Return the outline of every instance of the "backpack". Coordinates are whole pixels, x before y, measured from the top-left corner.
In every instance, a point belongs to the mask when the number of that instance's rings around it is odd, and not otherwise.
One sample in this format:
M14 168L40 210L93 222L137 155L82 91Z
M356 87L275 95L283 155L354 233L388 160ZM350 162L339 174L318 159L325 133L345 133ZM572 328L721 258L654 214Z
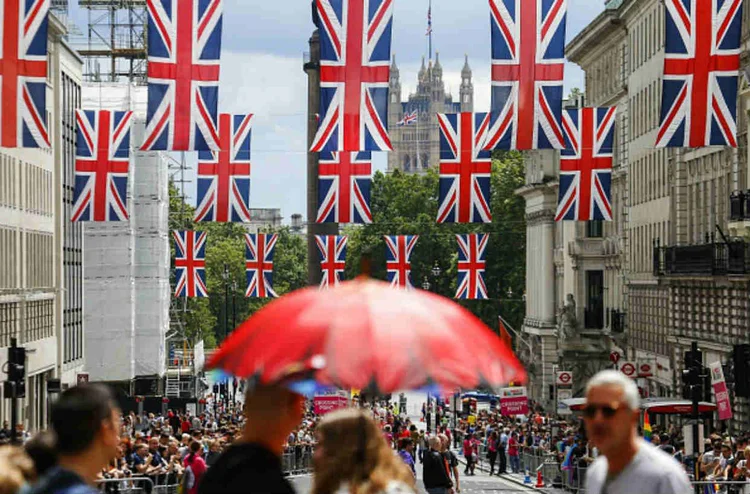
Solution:
M195 483L195 476L192 469L189 464L184 471L181 483L184 492L186 492L194 487Z

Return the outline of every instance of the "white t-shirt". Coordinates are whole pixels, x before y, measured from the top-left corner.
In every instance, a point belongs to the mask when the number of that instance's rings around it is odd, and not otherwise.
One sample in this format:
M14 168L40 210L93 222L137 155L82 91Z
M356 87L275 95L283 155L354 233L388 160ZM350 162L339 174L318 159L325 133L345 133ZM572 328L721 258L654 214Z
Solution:
M643 440L639 438L638 451L633 459L627 467L612 479L607 480L608 463L605 456L600 455L587 470L586 481L586 494L689 494L693 492L684 468L668 454Z

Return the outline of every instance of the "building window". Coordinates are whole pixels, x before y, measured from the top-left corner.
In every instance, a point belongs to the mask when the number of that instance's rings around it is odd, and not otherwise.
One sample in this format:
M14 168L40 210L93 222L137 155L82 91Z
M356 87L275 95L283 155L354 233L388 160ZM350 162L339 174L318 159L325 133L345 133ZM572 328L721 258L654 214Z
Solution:
M600 220L595 220L593 221L588 221L586 224L586 236L589 238L603 238L603 222Z
M602 329L604 326L604 275L602 270L595 271L586 271L586 297L585 320L585 329Z

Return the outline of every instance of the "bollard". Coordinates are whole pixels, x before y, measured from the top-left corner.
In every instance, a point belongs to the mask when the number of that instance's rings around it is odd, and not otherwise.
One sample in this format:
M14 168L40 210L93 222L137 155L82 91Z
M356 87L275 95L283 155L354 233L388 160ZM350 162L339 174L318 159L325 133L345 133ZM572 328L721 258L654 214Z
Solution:
M529 485L532 483L528 469L526 471L525 469L524 483Z
M545 486L543 478L542 470L542 466L540 464L540 466L537 470L537 481L535 487L536 488L544 488Z

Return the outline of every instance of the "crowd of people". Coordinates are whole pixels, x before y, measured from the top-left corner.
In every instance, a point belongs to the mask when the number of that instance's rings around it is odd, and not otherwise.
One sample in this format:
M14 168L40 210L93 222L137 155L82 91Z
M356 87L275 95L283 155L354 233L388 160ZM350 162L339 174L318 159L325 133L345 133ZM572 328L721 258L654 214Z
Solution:
M586 492L631 492L611 488L611 471L621 472L619 478L633 473L624 467L632 462L653 470L655 464L669 474L653 475L659 493L683 492L690 471L694 481L736 481L723 492L749 494L746 455L750 455L747 435L711 435L706 441L706 450L692 466L677 428L654 426L650 447L642 447L637 432L639 413L637 393L617 376L604 377L611 380L592 380L595 389L623 388L622 394L604 395L597 404L596 393L583 411L583 421L550 416L532 402L530 415L506 418L495 409L464 409L454 416L442 400L421 417L429 425L413 423L397 405L377 401L317 417L310 401L282 387L256 387L248 391L244 408L230 406L217 413L206 412L194 415L171 409L165 415L120 413L107 387L93 385L80 386L66 391L51 409L51 428L26 440L22 448L0 447L0 494L85 494L102 491L117 492L139 482L146 493L166 485L183 494L204 494L242 492L294 493L287 477L291 471L311 471L314 475L313 494L364 492L375 494L414 493L418 471L429 494L461 493L461 481L475 474L479 465L491 475L521 472L529 455L559 465L578 490L587 476ZM349 489L354 485L368 485L366 489ZM644 482L640 475L633 482Z

